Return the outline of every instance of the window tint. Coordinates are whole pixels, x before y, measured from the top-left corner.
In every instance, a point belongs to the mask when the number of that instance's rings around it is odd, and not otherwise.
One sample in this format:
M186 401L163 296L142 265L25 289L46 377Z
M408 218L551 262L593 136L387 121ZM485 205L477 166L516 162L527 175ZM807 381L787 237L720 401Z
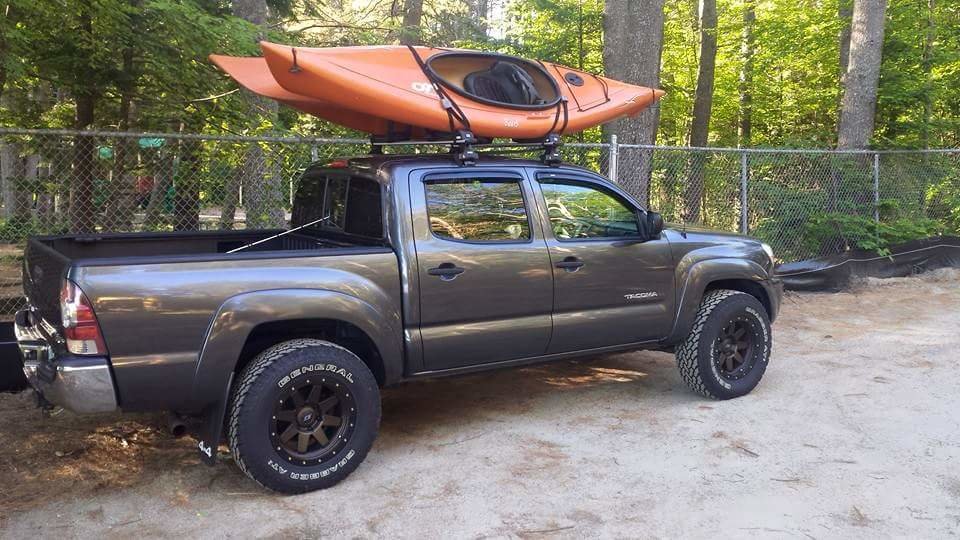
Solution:
M433 181L425 184L430 227L435 235L443 238L472 241L524 241L530 238L529 226L520 185L515 181L494 182L490 181Z
M301 178L296 192L290 226L295 227L329 216L329 218L316 226L316 228L373 238L381 238L383 234L380 192L380 184L367 178L355 176L331 176L309 172Z
M543 182L541 188L547 204L551 225L555 236L560 239L595 238L631 236L639 236L639 231L636 215L633 209L624 201L610 193L581 184L549 183Z

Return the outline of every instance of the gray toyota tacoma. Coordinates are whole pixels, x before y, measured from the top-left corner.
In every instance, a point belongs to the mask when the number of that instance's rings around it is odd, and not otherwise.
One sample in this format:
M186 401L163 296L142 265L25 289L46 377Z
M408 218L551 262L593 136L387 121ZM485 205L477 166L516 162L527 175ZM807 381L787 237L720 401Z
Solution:
M309 166L298 184L289 229L33 237L26 248L23 280L29 306L16 315L16 332L27 375L43 406L60 406L78 413L113 411L167 411L191 427L205 462L216 463L218 447L225 441L240 469L259 484L280 492L303 492L333 486L362 463L377 434L381 415L380 388L408 380L636 349L674 350L681 376L694 392L724 400L748 394L760 381L771 353L771 327L783 295L769 247L747 237L692 229L665 229L658 214L645 210L631 196L593 172L569 165L486 156L467 167L453 156L378 155Z

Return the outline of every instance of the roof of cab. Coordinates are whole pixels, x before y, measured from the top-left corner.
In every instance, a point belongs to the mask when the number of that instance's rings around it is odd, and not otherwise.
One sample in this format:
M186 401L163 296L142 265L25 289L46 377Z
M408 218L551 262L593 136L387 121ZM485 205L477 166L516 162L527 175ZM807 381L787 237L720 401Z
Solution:
M443 168L454 167L468 170L489 168L522 167L562 170L576 170L596 175L596 172L577 165L564 163L557 166L549 166L536 159L524 159L495 155L481 154L475 165L461 165L453 155L446 154L388 154L372 155L344 158L310 164L306 170L322 170L339 169L367 173L382 182L389 182L393 176L392 172L397 169L432 168Z

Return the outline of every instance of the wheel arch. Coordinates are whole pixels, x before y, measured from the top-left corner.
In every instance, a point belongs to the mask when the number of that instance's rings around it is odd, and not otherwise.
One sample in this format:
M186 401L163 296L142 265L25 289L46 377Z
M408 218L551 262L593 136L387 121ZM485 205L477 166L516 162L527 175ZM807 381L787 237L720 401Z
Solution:
M677 309L673 327L670 334L663 342L663 346L672 346L682 341L691 328L702 298L708 291L726 288L741 291L756 297L764 306L772 322L776 311L771 304L771 299L762 284L769 277L766 271L756 262L743 258L714 258L697 261L686 267L682 264L679 268L685 268L682 275L678 276L676 282L683 285L677 293ZM755 294L759 290L763 297Z
M277 344L296 339L309 338L324 340L341 346L355 354L364 362L374 375L380 388L386 384L386 370L382 356L376 343L362 328L344 320L331 318L309 318L307 319L287 319L275 321L263 322L253 327L248 335L233 371L238 374L260 353Z
M219 445L223 431L223 422L233 378L242 367L240 362L247 362L259 352L274 344L299 337L323 338L312 332L318 331L334 339L327 339L348 348L343 342L345 338L354 345L366 346L366 358L353 351L364 360L375 374L379 371L378 383L388 385L398 381L402 375L403 356L402 333L399 311L392 309L377 308L356 297L330 290L301 289L276 289L239 294L225 301L211 321L195 372L192 393L193 409L200 411L203 419L199 445L205 462L212 464L216 462L213 450ZM272 331L281 331L280 339L270 344Z
M732 279L717 279L712 281L707 284L703 294L705 294L713 290L725 289L739 291L751 295L761 302L767 314L771 319L772 307L770 297L764 287L757 282L742 278L736 278Z

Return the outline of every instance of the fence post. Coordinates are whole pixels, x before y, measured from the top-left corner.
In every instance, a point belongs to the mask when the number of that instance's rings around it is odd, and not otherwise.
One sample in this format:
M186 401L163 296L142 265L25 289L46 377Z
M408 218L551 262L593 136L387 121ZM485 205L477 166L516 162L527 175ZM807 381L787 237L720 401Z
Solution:
M740 204L741 208L740 217L740 234L748 234L749 230L748 219L748 178L749 174L748 165L748 155L746 151L741 151L740 191Z
M873 175L873 187L874 209L874 221L878 226L880 221L879 210L880 199L879 196L880 162L880 156L879 152L874 152Z
M617 134L611 134L610 139L608 173L609 178L612 182L617 183L618 177L618 167L619 151L617 138Z

